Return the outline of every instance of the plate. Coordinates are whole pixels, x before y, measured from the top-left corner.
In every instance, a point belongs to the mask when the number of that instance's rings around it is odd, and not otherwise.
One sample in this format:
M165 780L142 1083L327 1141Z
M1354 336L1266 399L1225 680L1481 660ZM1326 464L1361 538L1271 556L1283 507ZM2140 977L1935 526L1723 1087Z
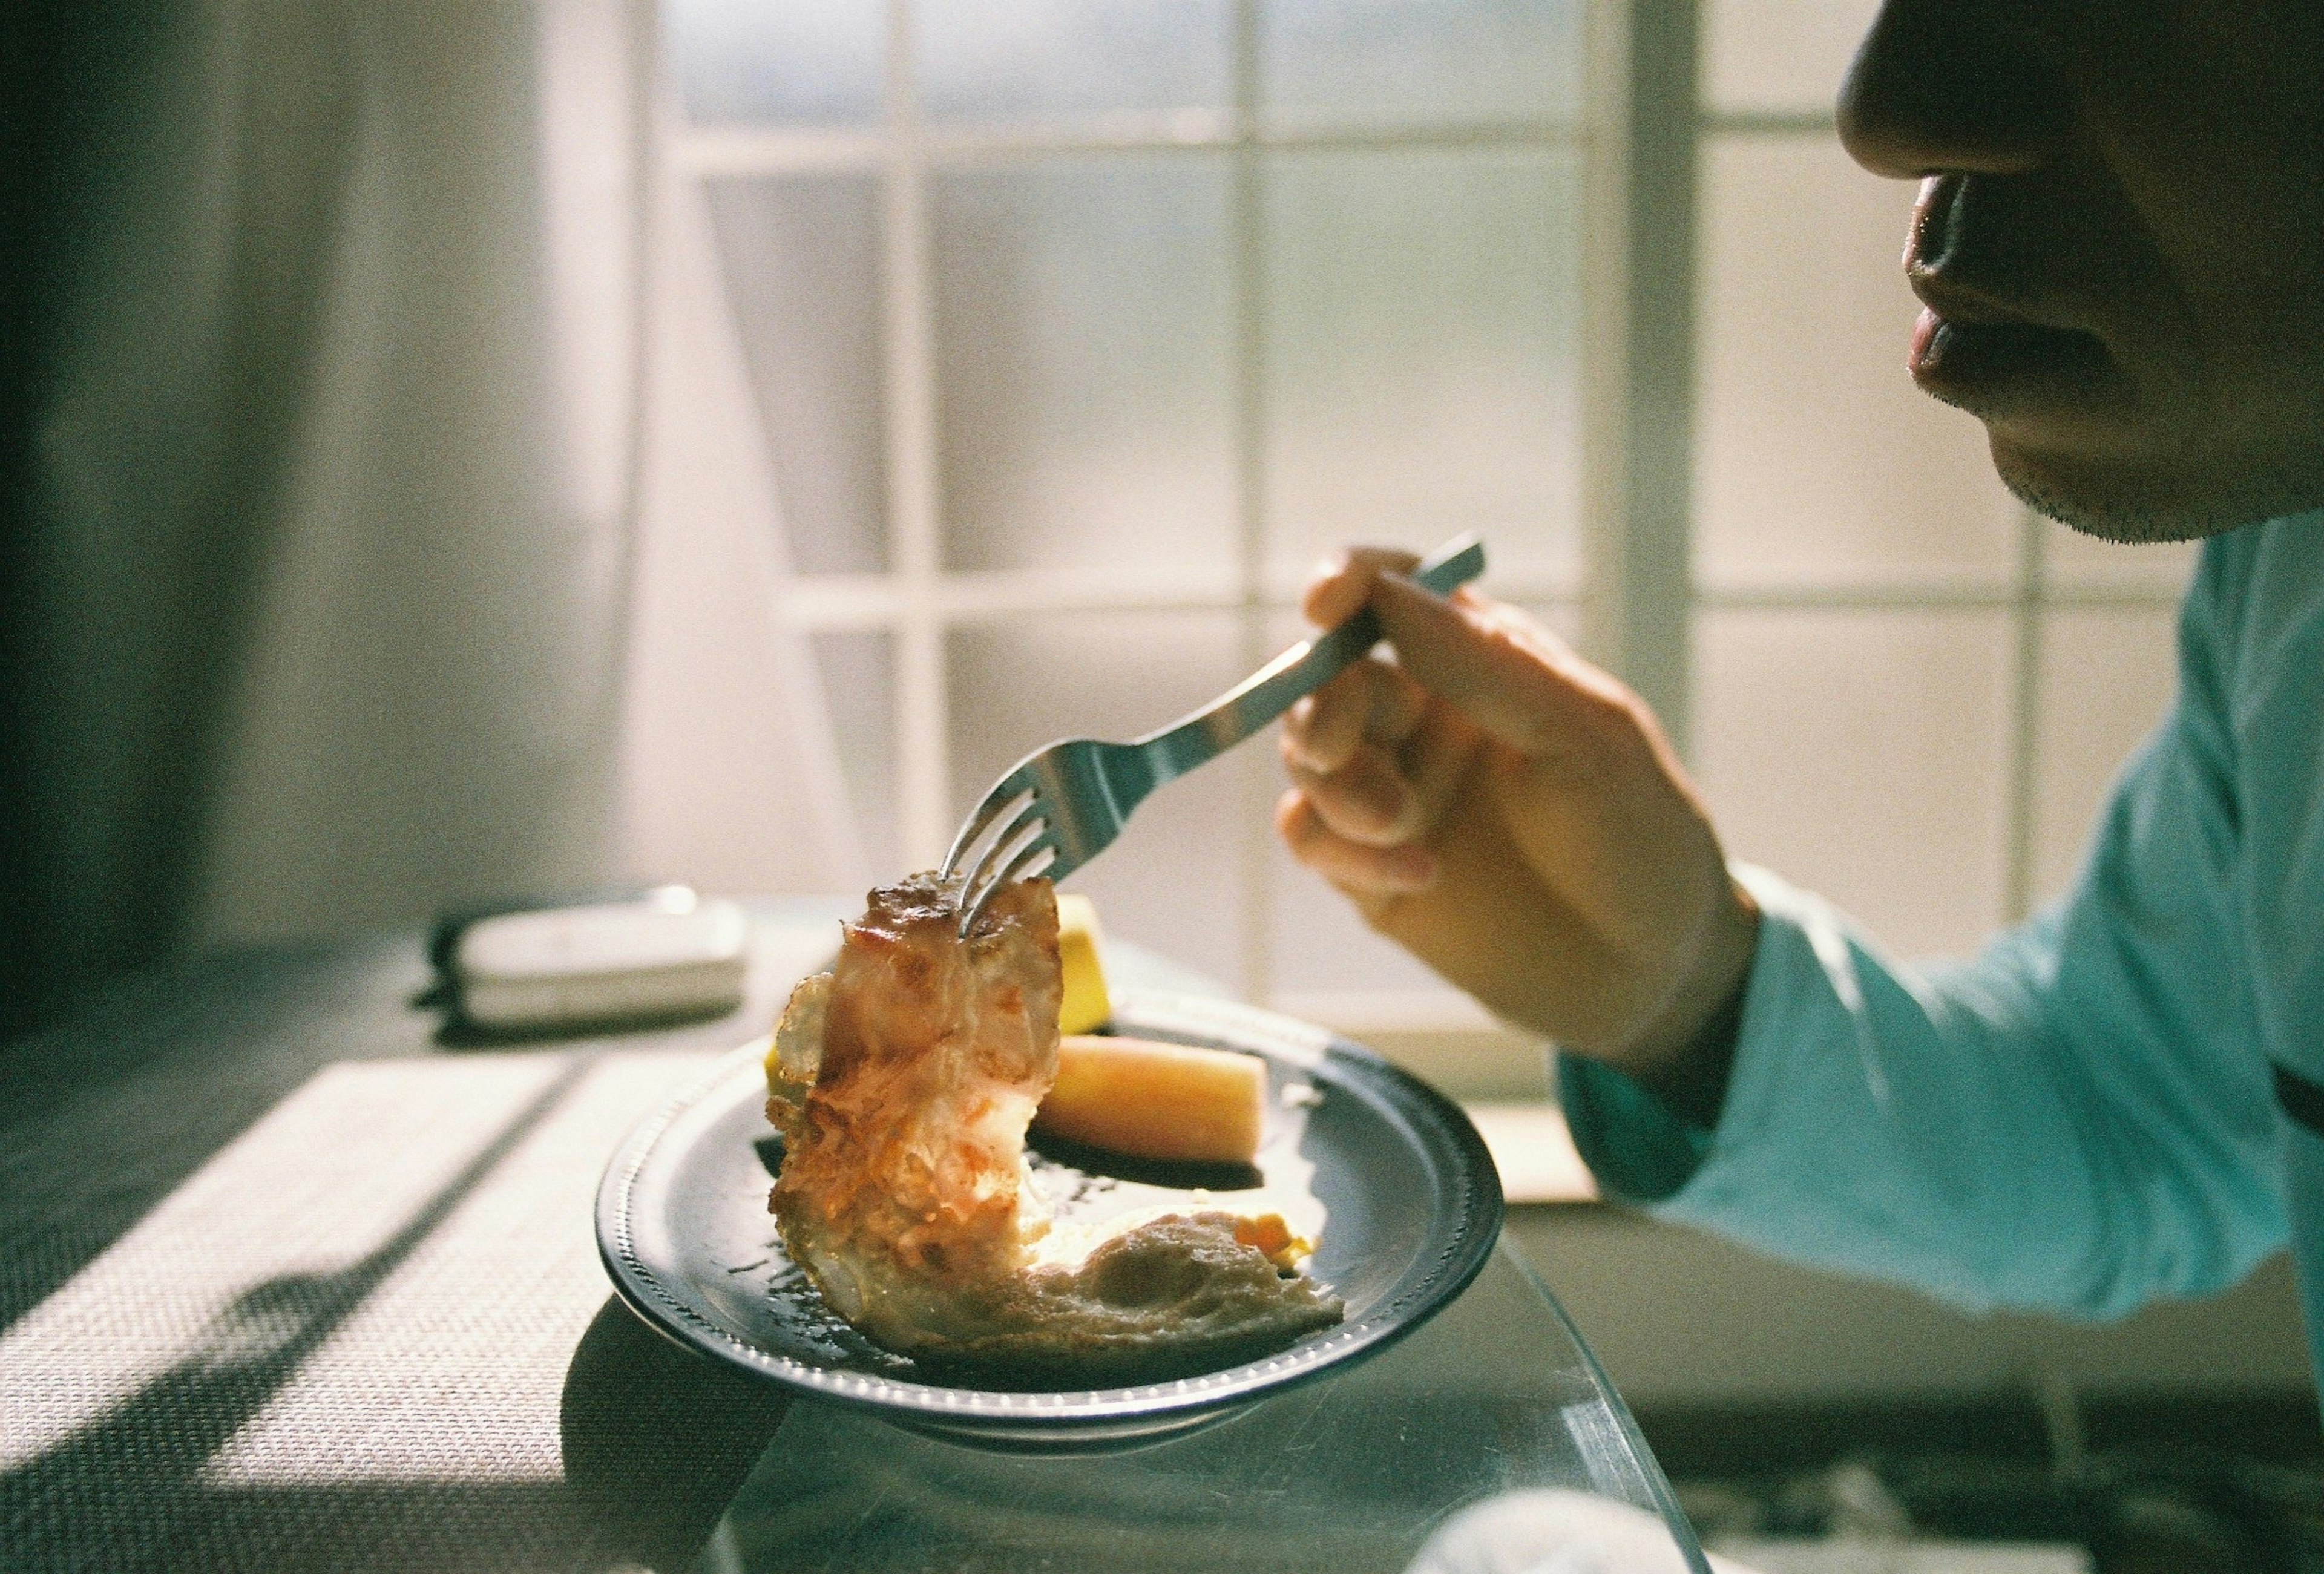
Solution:
M1210 1372L1124 1387L1036 1392L957 1386L934 1378L841 1323L783 1254L764 1201L779 1142L764 1118L763 1043L736 1052L643 1121L614 1154L597 1193L595 1233L615 1289L651 1326L683 1344L804 1395L868 1411L905 1428L994 1448L1067 1450L1138 1442L1217 1420L1257 1400L1375 1355L1452 1301L1482 1267L1499 1235L1504 1204L1487 1147L1457 1105L1372 1052L1309 1024L1213 998L1127 990L1115 999L1114 1027L1123 1034L1255 1054L1269 1066L1268 1135L1253 1170L1173 1171L1051 1149L1036 1164L1061 1216L1096 1217L1167 1197L1201 1205L1190 1184L1205 1184L1219 1205L1243 1206L1261 1189L1294 1226L1322 1224L1310 1271L1344 1298L1347 1319L1263 1358Z

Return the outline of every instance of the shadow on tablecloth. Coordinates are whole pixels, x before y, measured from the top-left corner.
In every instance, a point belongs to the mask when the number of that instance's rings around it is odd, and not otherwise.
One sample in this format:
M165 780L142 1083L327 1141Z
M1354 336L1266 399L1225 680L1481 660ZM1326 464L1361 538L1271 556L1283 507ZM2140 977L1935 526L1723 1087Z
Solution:
M565 1388L560 1428L567 1483L598 1537L657 1571L687 1568L782 1421L789 1401L769 1386L681 1349L649 1329L617 1299L608 1299L576 1350Z
M106 1064L49 1077L49 1044L23 1043L0 1086L55 1086L5 1125L0 1225L0 1566L9 1570L154 1569L580 1570L684 1568L783 1415L779 1396L664 1343L608 1298L589 1232L589 1202L607 1152L644 1111L704 1065L721 1030L517 1054L443 1056L425 1043L433 1023L407 1012L409 962L374 955L294 974L280 996L249 985L199 1000L114 1001ZM198 1054L206 1027L223 1054Z

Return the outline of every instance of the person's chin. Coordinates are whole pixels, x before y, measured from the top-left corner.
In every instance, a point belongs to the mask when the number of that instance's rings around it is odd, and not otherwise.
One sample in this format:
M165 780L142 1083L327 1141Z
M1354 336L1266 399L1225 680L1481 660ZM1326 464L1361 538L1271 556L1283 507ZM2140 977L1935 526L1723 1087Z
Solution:
M1989 447L1997 473L2006 488L2029 509L2085 535L2125 545L2189 539L2215 532L2216 526L2208 527L2157 476L2062 457L2053 451L2019 445L1999 429L1988 428Z
M2157 463L2150 405L2096 335L2023 322L1959 322L1925 310L1915 328L1909 364L1915 383L1929 395L1977 417L1987 427L1993 462L2003 483L2028 507L2084 533L2121 542L2181 539L2210 532L2172 477L2168 462Z
M2198 540L2252 524L2324 509L2324 460L2291 464L2201 458L2182 449L2137 456L2118 449L2098 456L2061 451L2054 446L2022 441L1998 425L1988 427L1989 449L1999 478L2026 507L2084 534L2124 545Z
M2297 430L2253 436L2171 368L2181 360L2164 346L2131 343L2119 353L2094 333L2024 322L1957 321L1926 309L1914 327L1909 366L1917 385L1932 396L1978 418L1987 428L1993 461L2002 481L2027 507L2086 534L2121 543L2190 540L2324 507L2324 453L2305 422L2278 422Z

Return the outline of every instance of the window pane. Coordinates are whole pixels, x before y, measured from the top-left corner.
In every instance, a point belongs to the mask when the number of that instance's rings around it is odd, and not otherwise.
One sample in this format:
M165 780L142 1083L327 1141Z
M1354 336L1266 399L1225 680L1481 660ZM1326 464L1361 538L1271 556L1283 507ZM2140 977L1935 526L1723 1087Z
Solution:
M2070 887L2108 790L2124 763L2167 710L2176 691L2173 608L2052 610L2047 616L2042 649L2034 890L2044 901Z
M1578 115L1584 32L1581 0L1264 0L1261 8L1262 99L1272 120L1295 124L1335 118L1471 121L1573 119Z
M1704 238L1700 320L1696 567L1701 582L1715 587L1821 584L1967 576L2005 582L2015 567L2017 507L1993 474L1980 423L1921 395L1904 369L1907 338L1917 311L1898 264L1913 191L1858 170L1830 138L1750 137L1714 143L1704 163Z
M1243 674L1237 616L1224 612L1090 613L1028 618L956 630L949 639L954 787L957 808L964 815L1004 769L1032 750L1062 736L1125 739L1150 730L1215 697ZM1171 783L1146 801L1113 847L1065 883L1094 897L1110 934L1148 945L1230 985L1241 975L1245 904L1241 876L1249 813L1238 770L1223 763Z
M1221 156L1176 155L1057 160L1035 167L945 174L935 181L934 214L942 468L949 566L961 568L1092 566L1227 569L1235 532L1231 447L1231 306L1226 268L1226 168Z
M1351 902L1315 874L1293 861L1277 841L1273 851L1273 989L1278 997L1297 997L1299 1005L1320 1015L1318 996L1338 997L1353 1006L1375 1006L1386 996L1416 1011L1424 1001L1443 1000L1451 1017L1464 997L1399 946L1370 930Z
M1267 166L1268 554L1276 573L1299 575L1326 552L1355 539L1425 548L1467 528L1483 532L1503 578L1570 578L1578 558L1578 173L1563 154L1453 152L1283 153Z
M1705 614L1696 624L1696 761L1729 855L1766 865L1835 901L1866 924L1885 944L1905 955L1969 953L2001 918L2011 638L2006 612L1731 612Z
M729 302L762 415L796 568L804 573L877 571L887 560L878 301L878 197L872 179L849 176L711 182L706 192L728 281Z
M664 0L664 32L690 118L697 124L739 121L863 122L879 114L885 24L883 0Z
M823 685L824 697L858 831L869 864L883 879L904 868L896 788L899 774L897 762L892 640L885 631L827 631L812 635L812 647Z
M923 101L931 116L1019 118L1224 106L1229 97L1231 23L1228 0L923 0L917 11Z
M1714 111L1732 113L1830 112L1845 70L1878 7L1879 0L1711 0L1704 14L1704 101Z

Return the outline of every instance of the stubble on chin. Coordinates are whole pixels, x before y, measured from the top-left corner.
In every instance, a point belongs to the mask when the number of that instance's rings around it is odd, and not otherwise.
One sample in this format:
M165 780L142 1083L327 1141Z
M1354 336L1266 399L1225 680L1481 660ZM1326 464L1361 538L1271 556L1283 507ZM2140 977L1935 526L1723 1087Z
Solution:
M2117 544L2140 545L2202 539L2248 525L2324 508L2324 433L2307 454L2235 472L2225 469L2198 480L2119 465L2070 466L2040 462L2015 452L1998 436L1989 439L1993 461L2002 483L2025 506L2080 533Z

